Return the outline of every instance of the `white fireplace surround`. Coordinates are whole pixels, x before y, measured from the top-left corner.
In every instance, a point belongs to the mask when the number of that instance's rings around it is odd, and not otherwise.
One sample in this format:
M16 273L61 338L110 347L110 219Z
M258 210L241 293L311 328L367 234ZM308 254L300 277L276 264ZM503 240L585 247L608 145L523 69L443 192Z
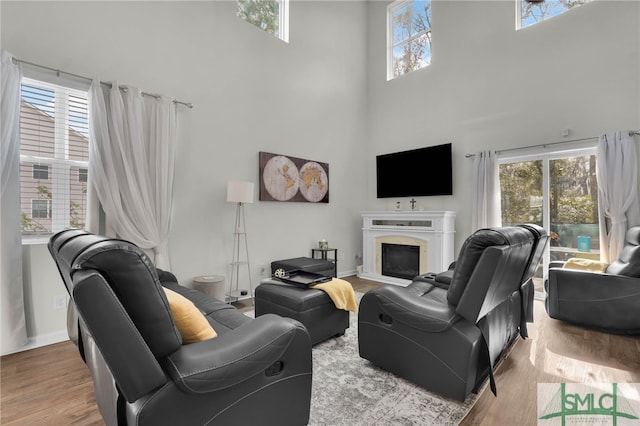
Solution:
M438 273L446 270L454 259L455 212L451 211L375 211L373 212L361 212L363 220L363 267L360 277L380 282L402 286L406 286L412 281L405 279L382 275L382 243L411 245L419 247L420 257L419 274L430 272Z

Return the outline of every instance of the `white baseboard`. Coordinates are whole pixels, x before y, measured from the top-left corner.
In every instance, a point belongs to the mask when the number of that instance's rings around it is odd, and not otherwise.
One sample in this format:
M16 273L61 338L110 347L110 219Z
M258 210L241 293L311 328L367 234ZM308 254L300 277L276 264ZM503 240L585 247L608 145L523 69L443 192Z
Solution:
M0 354L2 356L25 351L45 346L52 344L68 341L69 339L66 329L59 331L37 336L28 337L27 344L24 346L5 353Z
M356 271L355 269L350 271L345 271L338 273L338 278L342 278L350 276L356 275Z

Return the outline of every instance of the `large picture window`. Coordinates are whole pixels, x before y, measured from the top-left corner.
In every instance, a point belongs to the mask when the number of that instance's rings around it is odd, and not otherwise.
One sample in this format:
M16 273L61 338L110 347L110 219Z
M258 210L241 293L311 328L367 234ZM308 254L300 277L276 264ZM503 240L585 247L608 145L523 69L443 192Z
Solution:
M413 71L426 67L431 63L431 0L397 0L389 5L387 11L388 26L387 61L387 79L390 80Z
M70 227L84 228L86 211L86 172L88 167L89 153L88 111L87 92L30 79L24 77L21 88L20 133L21 226L24 242L38 241L54 232Z

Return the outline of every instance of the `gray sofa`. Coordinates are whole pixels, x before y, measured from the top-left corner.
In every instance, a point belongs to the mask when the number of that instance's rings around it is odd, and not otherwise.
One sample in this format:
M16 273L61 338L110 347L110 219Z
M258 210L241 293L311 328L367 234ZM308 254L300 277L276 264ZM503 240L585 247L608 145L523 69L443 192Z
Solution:
M545 283L546 296L545 307L550 317L577 325L615 334L640 334L640 225L629 229L626 234L626 243L618 259L611 263L603 273L563 268L565 262L552 262Z
M49 242L49 248L71 297L69 331L92 375L99 409L107 425L186 425L221 424L302 425L308 423L311 397L312 362L310 337L304 326L295 320L272 315L251 319L230 305L199 292L179 285L173 274L156 269L140 249L127 241L97 236L78 230L67 230L54 235ZM177 330L162 286L169 288L191 300L217 332L217 338L184 345Z
M526 320L532 321L533 275L541 259L548 238L544 229L533 225L478 230L466 240L454 265L436 280L437 273L416 277L408 287L384 286L366 293L361 300L358 318L359 355L381 367L445 397L462 400L477 389L489 376L493 392L496 392L492 370L494 365L519 334L526 338Z

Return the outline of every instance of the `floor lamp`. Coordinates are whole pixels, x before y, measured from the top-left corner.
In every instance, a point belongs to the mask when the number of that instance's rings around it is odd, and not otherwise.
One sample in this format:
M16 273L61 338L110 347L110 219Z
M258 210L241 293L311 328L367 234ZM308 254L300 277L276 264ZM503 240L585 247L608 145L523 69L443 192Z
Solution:
M239 297L247 295L246 290L239 290L239 274L241 265L246 265L248 273L250 296L253 304L253 288L251 278L251 270L250 266L245 223L244 204L249 203L253 203L253 193L254 185L252 182L236 181L229 181L227 188L227 202L237 203L234 232L234 238L233 257L232 264L229 297L238 300ZM244 242L245 259L241 261L240 254L240 244Z

